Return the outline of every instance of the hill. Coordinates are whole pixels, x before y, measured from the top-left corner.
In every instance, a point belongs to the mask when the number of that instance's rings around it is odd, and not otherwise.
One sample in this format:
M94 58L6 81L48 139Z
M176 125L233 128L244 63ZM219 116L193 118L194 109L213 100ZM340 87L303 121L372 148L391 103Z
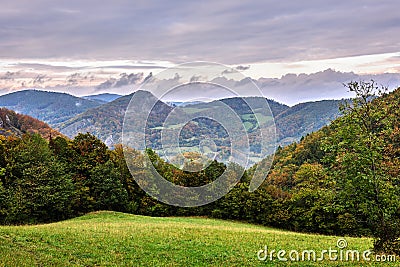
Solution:
M48 139L52 137L62 136L62 134L55 130L45 123L29 116L16 113L14 111L4 108L0 108L0 135L7 136L11 135L20 136L25 133L36 133L40 134L44 138Z
M298 104L287 109L275 116L275 121L280 142L280 146L284 146L290 144L290 143L299 141L301 137L318 130L340 116L339 106L345 101L337 100L322 100L324 101L307 102Z
M15 111L18 113L25 114L31 116L47 123L54 127L58 124L63 122L89 109L101 105L99 102L80 98L64 93L51 92L34 90L25 90L23 91L19 91L5 95L0 96L0 107L4 107Z
M274 115L278 136L278 144L285 145L298 140L308 133L315 131L328 124L338 116L339 112L338 108L340 101L336 100L309 102L290 107L271 100L267 100L272 113ZM79 132L89 132L94 134L110 146L117 143L121 142L122 123L126 108L132 96L128 95L117 99L104 105L90 109L59 125L58 129L64 134L70 137L76 136ZM228 98L220 100L231 108L238 114L239 114L246 129L251 131L256 125L254 118L247 106L243 104L242 98ZM208 111L218 113L218 109L221 108L218 101L207 102L201 102L180 106L181 109L194 116L197 114L203 114ZM213 138L227 135L221 127L217 127L210 130L211 122L195 121L197 131L191 127L191 134L200 135L204 138L204 133L212 131L206 137ZM258 102L266 100L261 98L251 97L243 98L257 108L254 113L261 119L260 123L270 123L272 118L268 111L263 110ZM143 93L143 99L155 97L150 93ZM186 143L195 144L196 140L191 139ZM137 116L144 112L140 110L136 110ZM164 107L164 110L171 110L171 108ZM226 144L222 140L219 144ZM176 125L176 127L181 127L184 125Z
M137 91L136 93L121 97L113 101L92 109L86 111L65 122L59 126L59 130L66 135L72 137L80 133L84 133L89 132L95 135L102 140L109 146L122 142L122 129L125 112L133 94L141 94L144 100L154 99L154 97L151 93L144 91ZM158 101L159 113L165 110L164 114L168 114L172 108L160 101ZM139 107L134 110L136 116L141 116L139 115L148 116Z
M311 235L284 231L243 223L201 218L186 218L182 217L158 218L131 215L114 212L95 212L75 219L51 224L31 226L0 226L0 266L7 266L267 266L287 266L289 262L279 262L276 258L276 252L274 261L258 261L257 252L267 246L269 250L312 250L319 251L330 248L335 249L338 237L333 236ZM363 251L368 249L371 245L372 241L366 238L346 238L348 249ZM332 266L337 266L339 261L328 261L327 256L323 262L306 261L294 263L298 266ZM352 266L356 265L373 266L374 262L369 263L361 260L361 262L340 262L340 266ZM395 263L386 262L387 266L395 266Z
M116 94L106 94L92 95L80 98L68 94L33 90L24 90L0 96L0 106L14 110L19 113L31 116L47 123L69 137L73 137L80 132L89 132L94 134L110 146L121 142L122 123L126 108L132 95L120 97ZM271 100L267 100L275 120L278 136L278 143L282 146L298 140L303 136L319 129L338 116L338 106L340 102L335 100L302 103L292 107L287 106ZM221 100L235 110L241 117L246 128L251 130L255 125L250 113L242 104L239 98L230 98ZM215 109L217 101L207 103L197 102L180 107L192 114L200 113ZM225 135L219 128L214 130L208 137ZM261 110L256 110L256 114L265 122L269 120ZM209 124L202 124L203 129L196 133L203 134L209 130ZM257 107L257 101L264 100L255 98L244 98ZM143 99L154 97L149 93L143 93ZM162 110L172 110L165 105ZM144 112L137 110L138 114ZM192 139L189 143L193 143Z
M116 100L118 98L122 97L122 95L106 93L102 93L104 94L88 95L81 98L97 101L101 102L106 103Z

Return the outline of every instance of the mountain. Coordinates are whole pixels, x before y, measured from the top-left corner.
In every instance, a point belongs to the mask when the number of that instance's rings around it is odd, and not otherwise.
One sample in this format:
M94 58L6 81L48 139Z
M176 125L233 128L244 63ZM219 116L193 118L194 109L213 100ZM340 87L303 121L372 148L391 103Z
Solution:
M150 93L146 91L138 91L132 94L120 97L115 100L100 106L88 110L61 124L60 123L59 129L62 133L70 137L77 135L80 132L84 133L89 132L95 135L102 140L109 146L122 142L122 129L125 112L131 99L134 94L138 95L145 100L153 99L153 101L157 101L159 110L163 112L166 116L172 109L172 108L160 101L155 100L155 97ZM140 107L136 108L134 107L135 116L147 116Z
M274 117L278 135L278 144L284 145L298 140L306 134L317 130L326 125L340 114L338 108L340 101L332 100L303 103L292 107L284 105L272 100L267 100L272 113ZM80 132L89 132L94 134L104 141L107 145L111 146L117 143L121 143L122 124L126 109L133 94L121 97L113 101L97 107L90 109L59 125L59 130L64 134L70 137L74 136ZM187 147L193 146L198 144L200 139L209 138L218 139L217 145L224 146L229 144L224 141L227 134L225 130L211 121L203 119L197 119L187 125L169 125L170 128L178 127L182 128L182 135L194 137L186 140L181 140L182 146ZM240 117L245 128L250 132L254 131L257 124L248 107L242 100L246 101L255 109L254 111L261 123L271 123L272 118L268 111L262 110L265 99L257 97L247 97L243 98L229 98L220 100L234 110ZM203 114L209 112L216 114L224 112L221 108L220 101L206 102L192 103L188 105L179 106L180 109L194 116ZM159 104L156 113L160 114L164 111L163 116L156 116L152 128L151 136L153 142L158 146L159 142L162 118L166 116L173 108L158 100ZM151 93L144 91L138 91L144 101L155 98ZM145 121L148 115L143 113L143 109L138 108L134 111L136 117L142 117ZM133 132L139 130L131 128ZM182 116L177 119L181 120Z
M66 135L72 137L81 132L89 132L94 134L104 141L108 145L112 145L121 142L122 124L126 109L133 95L132 94L118 98L111 102L89 110L59 125L59 130ZM181 105L180 108L186 112L194 114L204 112L211 110L215 113L219 101L213 101L208 103L204 102L194 102L187 105ZM158 131L162 121L162 118L167 116L172 109L172 107L160 101L157 101L158 104L155 108L153 115L163 113L161 117L157 115L152 118L156 121L148 120L152 122L154 133ZM236 111L245 115L250 112L244 110L241 106L240 98L235 98L231 99L225 99L221 101L231 107ZM267 100L270 106L273 114L281 113L290 107L271 100ZM150 92L144 91L138 91L133 94L140 94L142 99L151 102L156 102L155 97ZM146 108L139 108L135 110L135 117L144 116L142 120L146 120L147 116L143 111ZM254 98L244 98L248 101L255 103L260 100L265 101L265 100ZM250 117L249 119L242 119L245 121L251 121ZM201 134L199 130L193 134ZM203 123L204 127L208 126ZM132 130L137 132L137 129Z
M52 92L33 90L24 90L15 92L1 96L0 97L0 107L4 107L15 111L18 113L25 114L31 116L47 123L54 127L58 124L63 122L89 109L102 105L98 102L77 97L64 93Z
M318 130L340 116L339 106L344 103L344 100L324 100L320 101L301 103L287 109L275 116L275 121L280 145L283 146L299 140L303 136L307 134Z
M86 99L100 102L105 103L107 103L115 100L118 98L122 97L122 95L116 94L104 93L102 94L90 95L82 97L82 98Z
M39 120L26 115L19 114L11 110L4 108L0 108L0 135L5 136L15 135L16 136L20 136L25 133L36 133L40 134L43 138L49 139L50 137L63 136L62 134L57 131L53 129L47 124Z

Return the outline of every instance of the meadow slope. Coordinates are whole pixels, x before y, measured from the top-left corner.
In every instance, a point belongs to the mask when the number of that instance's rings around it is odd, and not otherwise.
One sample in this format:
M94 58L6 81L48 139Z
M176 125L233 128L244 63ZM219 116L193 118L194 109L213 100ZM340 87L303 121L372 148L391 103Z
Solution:
M321 262L283 262L259 261L256 253L266 245L271 249L300 250L312 249L318 251L331 248L335 250L338 237L305 234L283 231L244 223L203 218L183 217L171 217L165 218L140 216L114 212L96 212L70 220L51 224L24 226L0 226L0 266L353 266L368 265L368 262L332 262L327 259ZM367 250L372 244L372 240L365 238L346 238L349 249ZM380 263L385 266L395 266L396 263ZM370 266L375 266L379 263L373 262Z

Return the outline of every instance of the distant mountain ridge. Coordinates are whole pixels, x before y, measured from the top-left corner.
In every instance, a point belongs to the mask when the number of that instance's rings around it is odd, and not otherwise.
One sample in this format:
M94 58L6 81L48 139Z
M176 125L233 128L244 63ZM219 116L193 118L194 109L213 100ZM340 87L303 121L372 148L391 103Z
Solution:
M80 132L89 132L94 134L110 146L122 142L121 137L123 120L125 112L133 94L119 97L115 94L103 94L88 96L91 100L74 96L68 94L33 90L24 90L0 96L0 107L5 107L19 113L26 114L43 121L67 136L73 137ZM299 140L302 136L315 131L328 124L340 115L339 106L342 100L328 100L302 103L291 107L268 99L268 103L273 115L277 130L278 144L282 146ZM226 98L209 102L194 102L187 105L180 103L180 108L189 109L194 113L211 108L216 102L221 101L230 106L235 107L235 111L243 115L243 121L246 126L251 128L253 122L246 108L241 107L238 98ZM167 112L174 107L159 101L159 114L163 111ZM146 100L156 98L150 92L138 91L142 98ZM262 98L245 97L246 101L251 101L257 106L257 101L266 101ZM142 109L135 109L136 116L144 116ZM157 115L154 120L161 120L162 116ZM116 99L108 101L116 97Z
M340 115L339 106L342 100L329 100L303 103L290 107L272 100L267 100L274 118L277 130L278 140L278 144L282 146L299 140L303 136L311 132L318 130ZM90 109L59 125L59 130L68 136L72 137L81 132L91 132L97 136L110 146L117 143L121 143L122 124L126 109L133 94L119 98L103 105ZM194 103L182 107L190 109L194 112L212 107L214 101L209 103L204 102ZM231 106L235 106L235 100L241 98L228 98L220 100ZM150 92L144 91L139 91L142 95L143 99L154 97ZM173 108L162 102L166 111ZM254 101L266 101L261 98L253 98ZM136 110L136 115L141 117L141 110ZM235 111L241 112L240 108ZM246 101L252 98L248 97Z
M107 93L103 93L103 94L90 95L84 96L82 98L90 100L98 101L106 103L116 100L118 98L122 97L122 95L116 94Z
M33 117L52 125L53 127L91 108L99 107L102 104L97 101L89 100L70 95L65 93L51 92L35 90L23 90L0 96L0 107L4 107L8 109L13 110L18 113L25 114Z

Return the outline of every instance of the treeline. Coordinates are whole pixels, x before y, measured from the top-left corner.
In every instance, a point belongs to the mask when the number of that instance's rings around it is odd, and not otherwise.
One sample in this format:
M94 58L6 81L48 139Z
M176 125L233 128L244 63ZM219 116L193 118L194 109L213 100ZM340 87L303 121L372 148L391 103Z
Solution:
M88 133L79 135L71 140L59 136L48 141L37 134L26 134L21 137L9 136L0 138L0 223L7 224L39 223L56 221L98 210L110 210L155 216L184 215L211 215L213 206L207 206L195 208L178 208L162 204L150 197L139 188L128 169L125 162L122 146L118 144L112 151L96 137ZM160 173L170 177L174 183L186 186L198 186L209 183L223 173L225 165L215 161L206 169L198 173L182 171L160 159L153 151L149 150L147 152ZM139 158L142 153L132 150Z

